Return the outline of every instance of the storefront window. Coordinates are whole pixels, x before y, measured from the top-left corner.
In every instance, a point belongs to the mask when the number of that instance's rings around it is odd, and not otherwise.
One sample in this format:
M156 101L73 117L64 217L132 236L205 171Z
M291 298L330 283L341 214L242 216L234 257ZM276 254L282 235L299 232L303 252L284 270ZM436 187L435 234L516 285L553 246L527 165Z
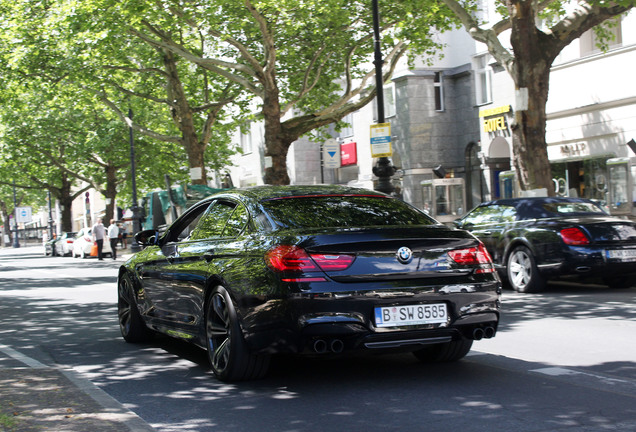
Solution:
M555 163L551 164L552 178L557 196L565 196L586 198L598 201L604 204L607 198L608 185L607 176L606 157L601 158Z

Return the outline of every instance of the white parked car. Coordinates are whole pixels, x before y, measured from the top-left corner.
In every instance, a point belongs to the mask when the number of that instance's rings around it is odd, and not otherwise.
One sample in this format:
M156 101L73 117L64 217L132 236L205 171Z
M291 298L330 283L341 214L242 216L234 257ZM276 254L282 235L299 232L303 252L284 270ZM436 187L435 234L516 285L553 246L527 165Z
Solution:
M77 257L85 258L90 256L92 248L94 243L92 235L92 230L89 228L82 228L77 234L74 241L73 245L72 256ZM108 255L108 256L112 257L112 250L110 246L110 242L106 238L103 244L102 255L104 256Z

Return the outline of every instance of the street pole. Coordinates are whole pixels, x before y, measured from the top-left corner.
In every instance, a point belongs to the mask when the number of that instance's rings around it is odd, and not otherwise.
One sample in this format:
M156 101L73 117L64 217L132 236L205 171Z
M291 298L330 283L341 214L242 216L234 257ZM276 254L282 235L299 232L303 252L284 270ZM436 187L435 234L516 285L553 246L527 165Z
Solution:
M130 153L131 167L132 191L132 201L133 201L131 209L132 213L132 232L131 251L136 252L141 251L140 247L134 239L134 235L138 232L141 231L139 210L137 198L136 181L136 172L135 157L133 133L132 122L133 114L132 109L129 108L128 116L130 121L129 128Z
M48 221L49 235L49 239L53 239L53 226L52 211L51 194L50 190L47 191L48 203Z
M381 51L381 43L379 25L379 21L378 0L372 0L373 25L374 37L374 58L376 85L377 117L377 123L385 123L384 105L383 76L382 70L383 62ZM378 158L377 164L373 167L372 171L378 178L376 190L389 194L393 192L394 188L391 182L391 177L396 171L389 158L385 156Z
M17 204L16 191L15 180L13 180L13 198L14 212L13 210L14 216L14 221L15 231L13 239L13 247L15 248L19 248L20 246L18 236L17 214Z

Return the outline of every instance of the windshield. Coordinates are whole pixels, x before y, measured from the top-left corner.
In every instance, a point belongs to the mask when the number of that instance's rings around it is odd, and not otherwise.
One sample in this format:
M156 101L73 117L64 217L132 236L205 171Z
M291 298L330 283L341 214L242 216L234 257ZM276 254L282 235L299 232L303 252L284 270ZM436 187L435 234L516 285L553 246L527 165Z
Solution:
M397 199L393 199L382 196L322 196L318 195L309 197L288 197L263 201L262 205L278 226L290 228L316 228L349 227L400 226L437 224L436 221L418 210Z

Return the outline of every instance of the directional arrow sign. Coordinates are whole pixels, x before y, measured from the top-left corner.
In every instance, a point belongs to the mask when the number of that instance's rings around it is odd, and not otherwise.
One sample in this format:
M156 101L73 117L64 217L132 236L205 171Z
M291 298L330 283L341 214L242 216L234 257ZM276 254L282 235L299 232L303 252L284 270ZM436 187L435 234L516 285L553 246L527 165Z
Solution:
M340 168L341 164L341 159L340 144L334 139L327 139L323 145L323 168Z

